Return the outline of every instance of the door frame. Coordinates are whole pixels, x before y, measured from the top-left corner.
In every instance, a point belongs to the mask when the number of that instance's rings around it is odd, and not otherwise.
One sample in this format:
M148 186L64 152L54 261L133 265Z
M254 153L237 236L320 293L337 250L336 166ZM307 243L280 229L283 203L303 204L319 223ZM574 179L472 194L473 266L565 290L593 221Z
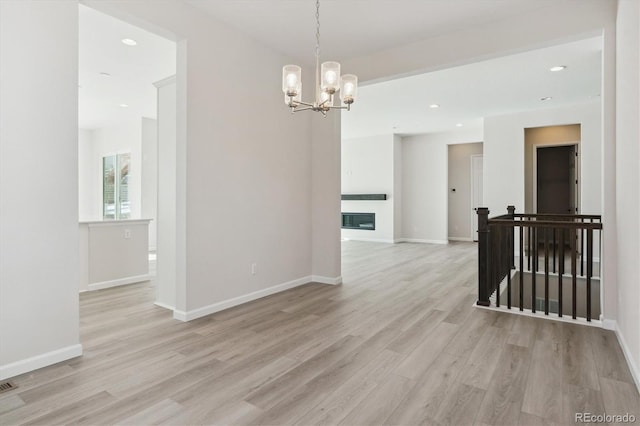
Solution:
M470 157L470 203L471 207L470 214L470 219L471 223L470 230L471 236L470 234L471 241L478 241L477 234L477 216L475 208L480 206L474 207L474 193L475 195L474 186L475 181L474 176L474 158L483 158L485 154L472 154ZM484 168L484 159L483 161L483 170ZM483 187L484 185L484 178L483 180Z
M532 208L534 213L537 213L537 165L538 149L552 147L571 146L575 146L576 152L578 153L576 163L576 171L575 171L578 182L576 186L575 203L576 211L571 214L580 214L581 208L580 209L581 199L580 195L581 191L581 166L580 141L572 141L570 142L566 142L543 144L533 144L532 171Z

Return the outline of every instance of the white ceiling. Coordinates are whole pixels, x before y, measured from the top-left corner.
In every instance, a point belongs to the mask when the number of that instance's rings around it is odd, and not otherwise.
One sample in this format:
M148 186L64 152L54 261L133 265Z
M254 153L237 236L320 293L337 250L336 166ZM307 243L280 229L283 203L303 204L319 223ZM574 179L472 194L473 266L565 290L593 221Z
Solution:
M322 0L320 7L322 60L342 60L351 56L359 56L444 34L526 13L560 3L578 3L582 0ZM238 29L271 48L287 54L307 64L314 63L315 31L315 0L186 0L185 1L233 27Z
M598 37L442 70L360 87L358 100L352 106L351 111L342 113L342 137L350 138L393 133L406 135L412 134L482 129L483 117L523 111L563 106L598 99L601 85L601 61L602 39ZM566 69L559 72L550 72L549 67L566 64ZM433 109L428 107L432 104L439 104L441 108ZM546 102L540 99L548 96L554 98ZM462 123L464 127L456 127L456 123Z
M513 112L584 102L599 94L601 38L594 38L453 68L360 87L359 98L351 112L343 114L343 137L347 138L389 133L412 134L448 131L481 127L482 117ZM80 6L80 56L79 123L81 128L96 128L120 121L156 116L155 89L151 84L175 73L175 43L84 6ZM341 59L353 55L361 55L525 13L561 2L576 2L580 0L321 0L321 14L323 59ZM313 57L315 8L314 0L184 0L275 49L311 63ZM547 69L554 65L568 65L566 71L551 73ZM138 40L138 46L127 46L120 42L123 37ZM543 96L553 96L553 101L541 102ZM439 109L427 108L432 103L441 104ZM102 77L100 72L108 72L112 77ZM464 123L464 128L456 128L455 123Z
M156 90L152 83L175 74L176 48L173 42L84 6L79 7L79 127L83 129L93 129L112 125L125 121L138 120L142 117L156 118ZM127 46L120 41L124 38L129 38L137 41L137 46ZM111 77L101 76L101 72L109 73ZM126 109L119 104L127 104Z

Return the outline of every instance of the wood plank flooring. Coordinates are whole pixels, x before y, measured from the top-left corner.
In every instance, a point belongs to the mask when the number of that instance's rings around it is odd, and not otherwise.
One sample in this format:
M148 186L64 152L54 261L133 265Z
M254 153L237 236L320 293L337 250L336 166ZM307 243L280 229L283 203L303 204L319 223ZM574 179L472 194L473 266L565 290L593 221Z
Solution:
M175 322L168 311L154 306L151 282L81 294L81 334L84 356L12 379L20 388L0 395L0 424L69 424L90 425L123 424L350 425L413 424L458 425L574 424L574 412L618 414L633 413L640 420L640 400L614 333L605 330L473 308L476 288L476 244L455 242L447 246L403 243L394 245L349 241L343 243L343 286L310 284L187 323Z

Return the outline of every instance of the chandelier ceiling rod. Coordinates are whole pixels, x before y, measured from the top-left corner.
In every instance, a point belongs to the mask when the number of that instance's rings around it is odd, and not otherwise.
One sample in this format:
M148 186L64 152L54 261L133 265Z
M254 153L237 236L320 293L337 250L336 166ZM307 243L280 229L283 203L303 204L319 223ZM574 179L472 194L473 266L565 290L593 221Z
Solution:
M309 110L320 112L325 116L330 109L344 109L349 110L357 95L357 76L348 74L340 76L340 64L336 62L325 62L320 65L320 0L316 0L316 45L315 52L316 60L314 102L310 103L301 100L302 85L301 76L301 67L294 65L283 66L282 89L285 95L285 103L290 109L292 113L300 111ZM340 98L346 106L334 105L334 94L340 90Z

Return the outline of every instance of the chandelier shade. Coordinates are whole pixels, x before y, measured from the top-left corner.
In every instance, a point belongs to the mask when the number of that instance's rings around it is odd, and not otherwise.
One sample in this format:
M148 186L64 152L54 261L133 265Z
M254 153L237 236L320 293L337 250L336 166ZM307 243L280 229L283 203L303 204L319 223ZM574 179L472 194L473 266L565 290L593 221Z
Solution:
M300 111L309 110L320 112L325 116L330 109L344 109L349 110L352 103L356 100L358 79L355 75L349 74L341 76L341 67L339 62L329 61L320 64L320 23L319 16L320 0L316 0L316 43L315 56L316 62L315 75L316 79L315 90L315 98L313 102L302 102L302 74L301 67L296 65L284 65L282 72L282 87L285 103L290 109L292 113ZM340 91L340 99L345 106L335 104L334 95Z

